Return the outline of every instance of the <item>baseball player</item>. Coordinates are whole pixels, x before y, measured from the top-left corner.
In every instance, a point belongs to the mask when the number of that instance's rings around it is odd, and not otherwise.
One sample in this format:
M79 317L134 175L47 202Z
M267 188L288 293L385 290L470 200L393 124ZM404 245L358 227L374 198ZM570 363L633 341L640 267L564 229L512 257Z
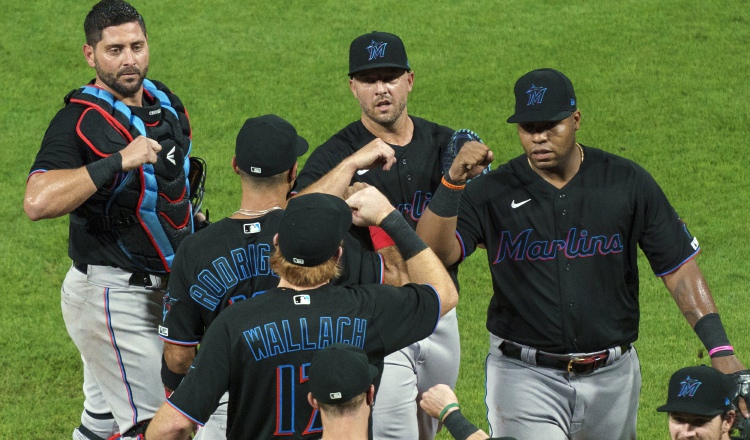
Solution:
M714 367L727 373L744 369L729 343L705 280L694 259L701 249L652 177L634 162L575 142L581 118L571 80L554 69L538 69L524 75L515 83L516 111L507 121L515 124L525 153L486 175L464 184L494 158L486 146L475 142L464 145L420 221L418 232L448 266L460 262L480 245L486 247L494 293L488 308L487 328L490 332L490 353L486 361L488 417L492 435L557 439L609 438L634 439L641 378L638 358L632 343L637 340L639 322L637 249L640 245L657 277L661 277L685 317L708 349Z
M162 380L167 390L175 390L188 370L206 330L222 310L230 305L277 286L280 277L268 266L273 248L273 237L277 233L289 193L297 175L297 158L307 151L308 145L291 124L276 115L263 115L246 121L239 132L232 164L233 171L240 176L242 185L242 206L232 215L185 239L176 255L163 305L163 322L159 329L160 337L165 341ZM332 280L334 284L360 284L383 283L402 284L402 275L390 265L391 255L384 257L376 253L364 251L357 240L346 233L340 276ZM226 438L226 399L223 398L216 412L198 432L197 438L213 439Z
M193 231L193 216L187 179L191 141L190 125L182 102L164 84L146 79L149 62L149 47L144 20L134 7L121 0L105 0L95 4L83 23L86 37L82 53L97 75L89 84L66 95L64 108L51 121L27 181L24 208L30 219L35 220L70 215L69 257L74 261L63 283L61 306L68 333L80 351L84 370L83 390L85 398L80 426L73 431L73 439L106 439L116 434L132 439L165 400L159 376L159 361L162 345L157 332L160 315L161 293L174 253L180 242Z
M321 440L347 439L352 440L369 440L368 427L374 399L375 389L373 382L377 376L378 369L370 364L366 352L360 348L350 344L336 343L316 352L309 368L309 390L307 398L313 409L318 411L322 422L323 432Z
M703 440L730 440L730 434L737 415L732 402L737 392L737 385L731 377L707 366L694 366L680 369L671 376L668 391L667 403L659 407L656 411L669 413L669 431L672 440L698 439Z
M315 351L337 342L352 344L364 349L375 363L386 355L429 335L440 318L457 304L457 293L450 277L440 262L381 194L371 187L357 192L346 203L338 197L326 194L309 194L291 199L284 211L275 242L277 250L271 258L271 267L280 277L278 287L229 307L221 313L206 333L199 352L188 374L150 424L146 438L184 438L196 424L203 424L215 408L222 394L229 390L227 439L247 438L262 439L283 436L298 439L320 437L321 426L318 414L307 403L309 363ZM335 286L328 282L337 275L341 253L340 242L351 226L352 218L359 225L379 225L391 236L401 252L413 280L417 283L400 287L379 285Z
M379 189L411 226L415 227L440 180L442 154L454 130L407 114L407 98L413 87L414 78L403 43L397 35L380 32L373 32L356 38L350 45L349 85L361 108L361 118L350 124L312 152L299 176L297 188L301 192L314 191L338 194L353 182L367 183ZM441 322L439 328L430 337L392 355L387 358L383 381L377 396L373 414L374 438L378 440L412 438L433 439L437 430L437 422L417 406L419 394L435 384L445 383L455 387L460 363L460 344L456 314L452 310ZM350 169L353 163L343 160L364 149L391 147L395 152L396 161L392 166L373 169L364 168ZM377 249L389 243L387 237L377 230L358 229L353 232L366 245Z

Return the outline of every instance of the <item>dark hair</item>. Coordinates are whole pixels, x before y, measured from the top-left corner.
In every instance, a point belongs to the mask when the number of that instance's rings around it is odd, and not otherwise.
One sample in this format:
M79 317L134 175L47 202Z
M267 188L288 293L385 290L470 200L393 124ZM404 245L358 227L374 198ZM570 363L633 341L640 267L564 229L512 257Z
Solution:
M367 393L363 393L345 402L337 403L327 403L319 402L320 409L329 417L341 417L355 413L362 406L366 399Z
M128 3L122 0L102 0L94 6L88 14L84 22L84 28L87 44L94 47L102 38L102 32L106 27L122 25L126 23L137 22L140 26L144 34L147 35L145 23L142 17L135 8Z

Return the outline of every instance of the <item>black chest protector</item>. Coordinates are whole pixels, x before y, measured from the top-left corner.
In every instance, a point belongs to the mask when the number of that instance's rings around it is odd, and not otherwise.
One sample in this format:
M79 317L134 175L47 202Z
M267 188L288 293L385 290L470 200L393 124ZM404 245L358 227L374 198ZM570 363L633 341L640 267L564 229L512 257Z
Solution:
M158 141L162 147L156 163L144 165L127 173L121 173L113 179L112 183L99 190L95 196L103 201L91 208L71 215L71 220L83 222L88 232L95 235L109 235L137 268L152 273L168 273L176 250L182 240L193 231L192 210L187 179L191 146L189 122L183 104L163 84L145 79L143 83L144 94L154 105L130 108L105 90L89 85L76 90L66 97L66 102L88 106L79 119L76 129L78 135L96 157L103 158L122 150L138 136L142 135Z

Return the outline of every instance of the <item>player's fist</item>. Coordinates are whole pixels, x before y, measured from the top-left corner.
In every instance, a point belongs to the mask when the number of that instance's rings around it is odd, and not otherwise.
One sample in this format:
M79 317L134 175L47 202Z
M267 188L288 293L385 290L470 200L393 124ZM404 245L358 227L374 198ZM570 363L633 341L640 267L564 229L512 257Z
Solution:
M420 407L432 417L437 418L446 406L452 403L458 403L456 396L449 386L442 384L434 386L422 394L422 397L420 401ZM458 408L451 408L443 415L443 419L451 412Z
M494 159L494 154L486 145L476 141L468 141L463 146L454 160L449 170L449 176L451 181L455 183L462 184L482 173L486 168Z
M380 167L384 170L388 171L396 161L395 152L392 147L379 138L376 138L353 154L346 159L351 166L357 170L362 170Z
M126 172L137 168L147 163L156 163L157 159L157 154L162 148L158 142L152 139L143 136L139 136L120 151L122 158L122 169Z
M379 226L383 219L394 210L387 198L374 187L368 186L356 192L346 199L347 204L352 208L353 223L358 226Z

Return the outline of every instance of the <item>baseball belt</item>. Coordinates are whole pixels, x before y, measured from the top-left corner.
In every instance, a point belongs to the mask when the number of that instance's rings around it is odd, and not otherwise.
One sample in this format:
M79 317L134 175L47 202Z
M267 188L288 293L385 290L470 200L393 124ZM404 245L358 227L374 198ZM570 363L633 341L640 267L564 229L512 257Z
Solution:
M583 374L590 373L606 365L610 354L610 350L602 350L604 351L582 355L556 354L536 351L535 355L536 365L542 367L565 371L569 373ZM504 341L500 344L499 348L505 356L528 363L522 356L523 347L509 341ZM623 355L633 347L629 344L626 344L619 347Z
M169 275L151 274L144 272L133 272L130 277L128 282L130 286L146 287L150 287L153 285L150 276L155 276L161 279L162 283L161 286L167 286L168 276ZM79 262L73 261L73 267L77 270L83 274L87 274L88 270L88 264Z

